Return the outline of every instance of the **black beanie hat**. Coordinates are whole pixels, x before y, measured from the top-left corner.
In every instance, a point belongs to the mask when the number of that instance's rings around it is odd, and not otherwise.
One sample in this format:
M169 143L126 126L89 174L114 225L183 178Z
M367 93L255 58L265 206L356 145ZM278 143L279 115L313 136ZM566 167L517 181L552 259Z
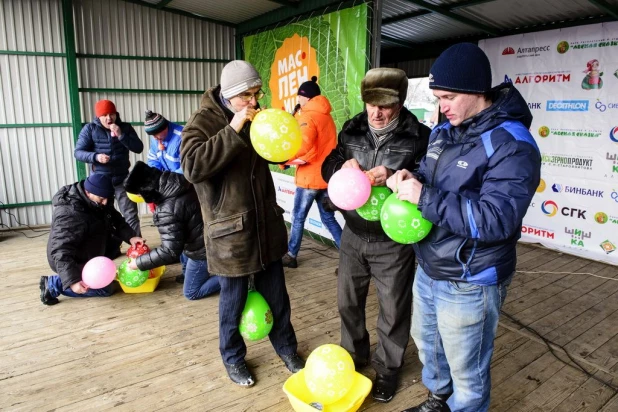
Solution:
M298 90L298 95L306 97L310 99L321 94L321 90L317 83L317 76L312 76L311 80L305 82L301 84Z
M164 130L168 125L168 120L161 115L157 113L152 112L150 109L145 112L145 120L144 124L146 133L149 135L153 135L158 133Z
M460 43L452 46L441 53L431 68L429 76L429 88L470 94L482 94L491 90L492 77L490 63L486 55L477 45L470 43Z
M102 174L91 174L84 182L84 189L94 195L107 199L113 198L114 194L114 187L112 183L112 179L108 175Z
M159 180L164 172L152 167L141 161L137 161L135 165L124 181L123 186L128 193L138 194L142 196L147 203L158 203L161 197L159 190Z

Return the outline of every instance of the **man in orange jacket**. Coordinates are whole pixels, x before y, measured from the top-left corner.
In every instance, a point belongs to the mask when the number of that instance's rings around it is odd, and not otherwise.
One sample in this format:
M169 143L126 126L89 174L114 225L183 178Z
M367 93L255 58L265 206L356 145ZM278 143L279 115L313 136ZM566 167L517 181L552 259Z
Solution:
M299 151L292 160L286 163L290 165L297 165L295 183L297 187L294 199L294 204L290 237L288 244L288 251L283 257L282 261L284 266L294 268L298 267L297 258L302 239L305 220L314 201L316 201L322 223L326 226L333 237L337 247L339 247L342 230L334 216L334 212L325 210L322 204L323 199L327 196L327 184L322 177L321 168L324 160L337 145L337 135L335 123L331 115L332 108L328 99L322 95L315 76L311 80L301 84L298 91L298 96L300 107L297 117L303 136L303 142Z

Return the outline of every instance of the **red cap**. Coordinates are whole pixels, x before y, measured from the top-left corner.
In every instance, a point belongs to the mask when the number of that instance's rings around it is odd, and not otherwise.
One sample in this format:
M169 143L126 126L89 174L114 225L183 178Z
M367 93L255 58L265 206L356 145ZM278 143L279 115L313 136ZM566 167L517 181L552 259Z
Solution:
M108 100L99 100L95 105L95 113L96 117L99 117L104 116L110 114L116 114L117 112L115 105L112 101Z

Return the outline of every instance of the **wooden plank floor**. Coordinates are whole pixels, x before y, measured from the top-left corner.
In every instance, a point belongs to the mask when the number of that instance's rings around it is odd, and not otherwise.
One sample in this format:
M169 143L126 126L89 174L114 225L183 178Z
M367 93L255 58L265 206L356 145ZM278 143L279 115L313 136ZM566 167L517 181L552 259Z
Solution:
M31 240L14 233L0 232L0 411L75 411L116 409L122 411L291 411L282 387L289 374L267 340L248 344L247 361L258 381L254 388L244 389L230 383L221 362L218 347L218 296L192 302L186 300L174 278L180 271L180 265L170 266L157 291L151 294L117 294L110 298L73 299L61 297L61 304L49 307L42 305L38 298L38 277L50 273L46 257L47 234L27 231L30 236L44 234ZM618 385L618 281L569 273L588 272L618 280L618 268L523 244L518 247L518 271L543 273L518 273L512 282L504 311L540 332L543 336L561 345L596 378ZM589 375L555 358L540 339L503 316L497 334L492 369L492 411L618 411L618 394ZM292 306L292 319L299 342L299 352L304 356L323 343L339 343L339 319L336 306L336 250L305 238L299 260L299 268L285 271ZM397 411L421 402L427 394L420 380L421 366L414 343L410 340L399 391L392 403L380 404L367 399L360 410L371 411ZM379 307L372 287L367 304L368 329L375 346L375 322ZM159 237L151 225L142 229L151 246L157 246ZM361 372L373 379L373 369L367 368ZM545 272L568 272L563 274L550 274Z

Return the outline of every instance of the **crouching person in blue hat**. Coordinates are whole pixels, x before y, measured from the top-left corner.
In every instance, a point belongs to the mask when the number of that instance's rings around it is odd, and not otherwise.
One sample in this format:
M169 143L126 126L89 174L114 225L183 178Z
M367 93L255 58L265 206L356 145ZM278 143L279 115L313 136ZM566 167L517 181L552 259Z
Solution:
M138 161L125 180L124 187L128 192L141 195L146 202L155 204L156 208L153 217L153 222L160 234L161 246L129 262L129 269L149 270L161 266L179 262L181 255L185 256L186 266L183 265L184 284L183 293L188 300L197 300L220 291L219 278L208 273L204 240L204 228L199 201L193 185L187 181L183 175L169 171L163 172L142 162Z
M40 277L40 299L44 305L54 305L59 303L58 296L63 295L73 297L106 297L113 294L113 284L101 289L91 289L82 282L82 270L86 263L94 257L118 254L119 244L123 241L134 246L142 244L144 239L136 236L134 231L126 222L120 213L113 208L114 188L110 176L101 174L93 174L85 180L61 188L55 195L52 201L53 210L51 231L48 242L47 255L49 264L56 275Z

